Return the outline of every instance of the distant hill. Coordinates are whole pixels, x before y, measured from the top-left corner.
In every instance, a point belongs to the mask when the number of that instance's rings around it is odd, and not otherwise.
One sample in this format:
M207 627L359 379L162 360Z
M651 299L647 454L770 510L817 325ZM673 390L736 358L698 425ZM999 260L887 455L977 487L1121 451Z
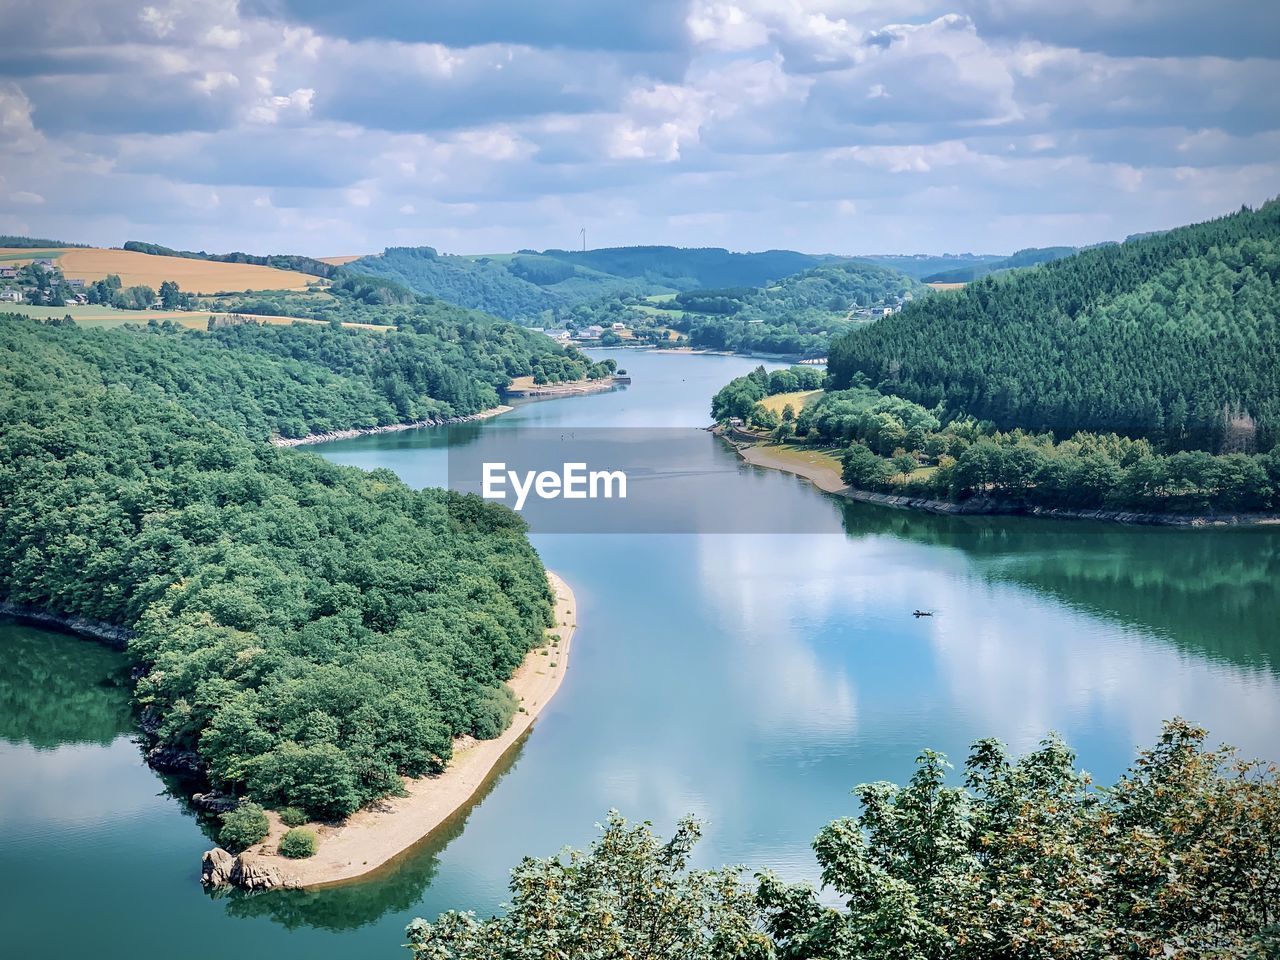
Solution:
M916 279L931 280L933 275L945 272L969 269L1005 259L998 255L964 253L960 254L928 255L920 254L862 255L857 259L900 271Z
M898 314L838 336L831 344L829 370L836 389L849 387L860 373L893 393L931 407L940 403L953 412L964 411L1006 428L1050 429L1062 437L1076 430L1109 431L1161 440L1173 449L1272 449L1280 434L1280 200L1260 208L1134 240L1084 250L1034 269L986 277L960 290L917 299Z
M1078 252L1078 248L1065 246L1042 248L1024 248L1007 257L991 259L983 258L983 262L966 265L933 273L923 277L926 283L968 283L990 274L1037 265L1066 257Z
M558 318L576 306L613 295L646 295L731 286L757 287L824 263L837 262L842 258L781 250L738 254L719 248L682 248L666 246L642 246L579 251L551 250L480 256L443 255L430 247L392 247L379 255L361 258L346 266L348 270L395 280L418 292L524 323L543 322Z

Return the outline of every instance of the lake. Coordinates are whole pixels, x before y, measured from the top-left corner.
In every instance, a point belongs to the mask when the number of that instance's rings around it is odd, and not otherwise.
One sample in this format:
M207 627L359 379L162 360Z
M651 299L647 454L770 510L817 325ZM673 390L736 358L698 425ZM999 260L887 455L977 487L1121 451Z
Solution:
M857 811L849 790L862 781L909 777L914 756L925 747L942 749L958 764L973 739L995 735L1021 751L1052 730L1060 731L1099 780L1112 780L1157 735L1161 719L1183 714L1249 754L1280 760L1280 533L1258 529L1171 530L1018 518L936 517L841 501L787 475L745 465L708 433L701 465L718 476L727 500L743 511L804 513L822 533L533 533L541 556L576 590L578 632L565 685L484 796L436 835L369 881L313 892L208 895L199 887L199 854L211 845L195 818L145 764L132 740L124 657L90 641L0 622L0 920L7 954L20 957L263 956L278 958L396 957L407 920L454 908L493 911L506 897L507 871L523 856L588 843L610 807L666 830L685 812L706 820L698 862L772 867L789 879L815 876L809 841L826 821ZM745 358L600 351L629 370L633 384L611 393L527 403L478 429L704 426L714 390L756 364ZM414 486L446 482L448 431L422 430L358 438L311 449L337 462L392 469ZM915 608L936 610L933 618L914 619Z

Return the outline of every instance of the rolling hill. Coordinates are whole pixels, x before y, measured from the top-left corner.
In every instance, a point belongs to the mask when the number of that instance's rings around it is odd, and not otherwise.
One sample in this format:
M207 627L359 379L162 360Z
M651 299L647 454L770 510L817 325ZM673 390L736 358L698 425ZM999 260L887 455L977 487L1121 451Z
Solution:
M850 387L861 374L891 392L930 407L940 403L951 412L965 411L1004 428L1051 429L1061 437L1077 430L1108 431L1159 440L1172 449L1271 449L1280 433L1280 201L1274 200L1260 208L1146 237L1089 249L1035 268L985 278L960 290L917 299L898 314L838 336L831 345L829 370L835 389Z
M477 256L442 255L430 247L390 247L380 255L360 258L347 266L354 272L392 279L421 293L525 323L551 321L578 305L613 295L645 295L724 287L757 287L824 263L837 262L843 258L778 250L755 253L735 253L719 248L682 248L666 246L642 246L579 251L551 250Z

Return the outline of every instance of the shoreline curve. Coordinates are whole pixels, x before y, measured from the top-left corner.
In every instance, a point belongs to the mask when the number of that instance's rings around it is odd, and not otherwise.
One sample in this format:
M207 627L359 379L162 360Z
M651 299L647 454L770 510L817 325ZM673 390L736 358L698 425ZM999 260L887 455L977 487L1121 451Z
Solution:
M305 860L290 860L276 853L279 840L287 829L274 812L269 812L271 831L265 839L246 852L274 866L287 887L315 888L354 881L381 868L434 833L481 792L509 750L526 735L564 680L576 625L576 600L570 585L549 569L546 575L555 597L553 625L547 629L545 645L532 649L507 683L525 711L516 713L507 729L496 739L480 741L465 736L455 741L455 753L445 770L438 775L406 780L406 796L387 798L354 814L340 825L306 824L317 833L317 854ZM559 646L550 646L555 635L559 636Z

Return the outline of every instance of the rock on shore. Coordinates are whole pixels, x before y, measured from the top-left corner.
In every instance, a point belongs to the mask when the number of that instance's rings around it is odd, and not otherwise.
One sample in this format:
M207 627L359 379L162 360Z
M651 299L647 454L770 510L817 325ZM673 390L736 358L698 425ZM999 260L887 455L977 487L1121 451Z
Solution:
M276 858L245 852L235 857L223 848L217 847L203 854L201 877L203 885L211 887L232 886L251 891L260 891L274 889L297 889L300 885L294 877L282 870L280 865L274 862Z

